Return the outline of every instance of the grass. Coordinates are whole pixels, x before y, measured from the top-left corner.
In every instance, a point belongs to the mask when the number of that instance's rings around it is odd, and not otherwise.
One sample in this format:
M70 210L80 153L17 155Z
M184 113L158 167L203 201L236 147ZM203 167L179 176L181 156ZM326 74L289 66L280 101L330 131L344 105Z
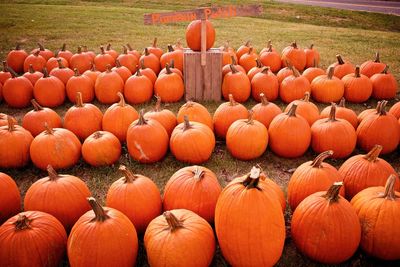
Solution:
M120 50L122 45L128 42L140 50L152 42L153 37L159 37L159 46L165 48L167 44L184 38L186 22L169 25L143 26L143 14L165 10L177 10L209 5L209 1L131 1L35 1L0 1L0 58L4 58L9 49L20 41L29 52L40 41L54 51L65 42L70 50L75 50L78 45L84 44L97 51L100 44L111 43L115 49ZM238 47L249 38L257 50L261 49L268 39L272 39L275 46L279 51L296 39L301 48L313 43L322 55L321 66L325 68L335 60L335 55L339 53L352 62L358 64L373 57L374 51L379 50L383 61L389 64L398 81L400 80L400 51L398 47L400 40L400 17L362 12L344 11L327 8L309 7L278 3L269 0L263 4L265 13L259 18L241 18L213 20L217 33L216 45L221 45L228 39L233 47ZM311 159L316 155L311 150L298 159L281 159L268 150L261 158L247 162L233 159L226 150L224 142L219 141L210 160L203 165L216 172L220 182L223 187L233 178L249 171L252 165L260 164L272 179L279 183L285 189L294 169L302 163ZM85 180L95 197L103 201L110 184L122 175L117 171L118 165L93 169L82 161L78 165L62 172L75 175ZM152 178L162 190L166 182L173 173L186 165L175 160L170 153L159 163L148 165L139 164L130 159L124 146L123 155L118 163L125 164L137 172ZM17 170L2 170L15 178L23 195L32 183L47 174L30 165L23 169ZM284 253L277 266L320 266L300 254L294 246L289 236L286 241ZM392 266L397 264L377 261L358 251L355 256L341 266ZM30 108L17 110L7 107L3 102L0 106L0 111L16 116L20 120ZM399 171L398 152L384 157ZM376 102L371 100L364 105L349 105L358 112L368 107L375 106ZM226 265L220 253L217 253L212 266ZM213 113L220 103L208 102L203 104ZM69 102L55 110L62 116L70 106ZM241 4L245 1L213 1L213 4L221 5L230 3ZM146 266L145 253L140 253L138 266ZM176 113L183 102L168 105ZM344 160L327 160L338 168ZM286 210L288 233L290 233L290 211ZM135 106L136 109L149 108L152 103ZM255 101L249 101L245 104L249 109L254 105ZM95 102L103 111L108 107ZM318 105L321 110L325 105ZM283 108L283 103L277 102ZM354 154L361 152L357 150Z

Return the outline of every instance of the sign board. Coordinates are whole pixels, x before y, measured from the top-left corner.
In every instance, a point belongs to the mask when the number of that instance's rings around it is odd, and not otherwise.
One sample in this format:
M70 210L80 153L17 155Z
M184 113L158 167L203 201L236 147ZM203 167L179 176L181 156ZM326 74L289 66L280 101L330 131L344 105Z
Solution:
M243 6L228 5L230 6L218 7L201 8L190 10L186 10L174 12L154 13L144 15L144 24L148 25L157 24L164 24L181 22L192 21L198 19L203 19L226 18L240 16L257 16L262 14L262 5L241 5Z

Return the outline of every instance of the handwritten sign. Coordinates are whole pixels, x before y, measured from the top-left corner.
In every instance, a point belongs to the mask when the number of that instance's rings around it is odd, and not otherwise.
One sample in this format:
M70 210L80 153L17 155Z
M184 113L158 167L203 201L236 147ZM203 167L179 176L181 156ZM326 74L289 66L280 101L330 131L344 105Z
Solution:
M148 25L157 24L164 24L181 22L190 21L198 19L203 19L226 18L240 16L257 16L262 14L262 5L252 5L240 6L228 5L230 6L218 7L200 8L192 10L187 10L176 12L154 13L144 15L144 24Z

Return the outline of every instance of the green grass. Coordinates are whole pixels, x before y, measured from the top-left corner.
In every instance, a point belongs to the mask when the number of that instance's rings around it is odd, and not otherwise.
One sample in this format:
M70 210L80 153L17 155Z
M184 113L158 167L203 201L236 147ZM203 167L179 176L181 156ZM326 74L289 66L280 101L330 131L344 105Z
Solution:
M70 50L75 50L78 45L86 45L97 52L100 45L111 42L115 49L120 50L122 45L128 42L140 50L151 43L156 35L159 39L159 45L165 49L167 44L184 38L186 23L180 23L169 25L143 26L143 14L165 10L177 10L209 5L209 1L102 1L38 1L0 1L0 58L4 58L10 48L18 42L23 43L25 49L29 51L35 47L38 41L43 42L49 49L56 50L65 42ZM245 18L219 19L213 21L217 34L216 46L218 46L229 40L232 46L237 47L250 38L257 51L261 49L268 39L272 39L275 46L279 51L296 39L301 48L314 43L321 54L321 65L325 68L335 60L335 55L339 53L352 62L358 64L373 57L374 51L379 50L383 61L389 64L398 81L400 80L400 50L397 46L400 42L400 17L386 15L283 4L268 1L263 4L265 13L260 18ZM140 164L130 159L125 146L119 163L114 166L101 168L91 168L82 161L74 167L62 172L76 175L86 181L94 196L102 201L111 183L121 176L117 169L119 164L126 164L136 172L152 178L162 190L166 182L173 173L186 165L175 160L170 153L159 163L148 165ZM229 155L223 142L218 142L212 157L205 165L216 173L223 187L233 178L249 171L252 165L260 164L272 179L279 183L285 191L292 171L302 163L313 158L316 154L309 150L303 157L296 159L281 159L268 150L261 158L247 162L236 160ZM3 170L15 178L23 194L32 183L47 174L30 165L20 170ZM319 266L297 252L289 236L286 242L284 253L278 266ZM376 261L357 251L356 256L341 266L392 266L397 264ZM20 120L30 108L18 110L8 108L3 102L0 106L0 111L14 115ZM399 171L398 152L384 157ZM374 106L376 102L371 100L364 105L349 105L359 112L367 107ZM225 265L220 253L217 252L213 266L221 266ZM204 104L212 114L220 103L209 102ZM72 104L68 103L56 109L61 116ZM167 106L176 113L183 101ZM139 266L146 265L144 252L139 254ZM338 168L344 160L327 160ZM286 210L286 219L289 233L290 210ZM228 1L213 1L213 4L221 5L228 4ZM153 103L134 107L149 109ZM255 101L249 101L245 104L249 109L254 105ZM108 107L95 102L103 111ZM233 1L233 3L246 3L243 1ZM326 106L319 105L320 110ZM277 103L283 108L282 102ZM361 152L357 150L354 154Z

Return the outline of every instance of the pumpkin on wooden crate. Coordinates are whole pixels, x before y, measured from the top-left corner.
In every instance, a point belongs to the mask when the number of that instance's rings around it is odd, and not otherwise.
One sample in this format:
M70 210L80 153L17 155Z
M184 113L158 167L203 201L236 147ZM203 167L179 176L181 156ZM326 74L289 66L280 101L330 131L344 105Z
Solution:
M306 54L304 50L299 48L295 40L290 46L288 46L283 49L281 58L282 60L282 65L286 67L287 66L287 61L289 61L298 71L302 71L305 69L307 61Z
M155 107L151 110L145 113L144 116L145 119L153 119L157 121L164 127L168 134L168 136L171 136L173 130L177 124L177 122L176 115L171 111L167 109L161 109L161 101L162 103L161 97L157 96L156 97L157 101L156 102Z
M288 104L284 111L287 112L289 111L291 107L295 104L297 105L296 113L306 119L310 126L311 127L315 121L317 121L320 117L318 108L314 103L310 102L310 92L306 91L302 100L295 100Z
M4 224L3 223L14 215L20 212L21 208L21 198L20 194L19 189L13 178L8 175L4 173L0 172L0 211L1 209L0 216L0 225Z
M27 57L28 57L28 53L23 49L21 49L21 44L18 43L15 48L9 51L6 58L7 65L17 72L18 73L19 73L23 72L24 68L24 62Z
M318 67L318 65L315 61L314 64L303 71L302 76L306 77L309 80L310 84L311 84L314 79L319 76L322 75L326 74L326 71Z
M279 90L279 85L278 78L271 72L269 67L263 67L261 71L259 73L255 74L252 80L251 81L251 89L252 97L258 102L263 101L260 97L261 92L269 101L274 101L278 98Z
M91 194L86 184L79 178L75 176L58 174L50 164L47 168L48 176L38 180L30 186L26 193L24 200L24 209L27 211L41 211L52 215L60 221L68 232L81 216L91 208L86 200Z
M135 265L138 251L138 240L135 228L129 219L121 212L113 208L103 207L91 196L88 201L92 209L81 216L72 229L68 239L67 246L68 257L70 265L74 267L87 266L115 266L126 267Z
M44 76L42 72L36 71L32 68L32 65L29 66L29 71L23 74L22 76L28 79L32 84L34 86L37 81L38 80ZM51 73L50 71L50 75L52 75Z
M376 99L380 100L385 99L391 99L395 98L398 88L398 84L393 74L389 73L388 70L389 67L386 65L385 69L380 73L375 74L372 76L370 78L373 87L372 96Z
M216 243L213 231L210 225L202 218L193 212L185 209L175 209L165 212L156 218L149 224L144 237L144 245L146 249L147 258L150 265L155 267L162 266L194 266L205 267L209 266L212 262L216 247Z
M186 31L186 40L188 47L194 51L200 51L201 49L201 27L202 21L200 20L194 20L187 26ZM212 24L209 20L205 20L206 32L206 50L210 49L214 45L215 39L215 30Z
M353 109L348 108L347 109L345 104L346 102L345 98L342 98L339 103L336 107L336 118L341 119L348 121L356 130L358 125L358 120L357 115ZM329 118L331 111L332 105L325 107L321 112L320 117L321 118Z
M123 67L124 66L129 69L131 73L135 73L137 70L137 66L139 63L138 58L135 56L131 54L129 54L126 46L123 46L123 53L120 54L117 58L117 59Z
M82 48L83 47L79 46L77 52L71 57L69 62L70 64L70 68L73 69L77 68L80 73L83 73L88 70L91 69L91 66L93 62L93 59L87 54L82 52Z
M98 101L103 104L112 104L119 101L118 92L123 93L124 83L121 77L115 72L111 71L111 65L107 65L107 70L101 73L97 78L95 85L95 95Z
M94 85L95 84L91 78L89 76L85 75L81 75L78 70L75 67L74 72L75 74L68 81L66 85L66 90L67 96L70 102L75 103L76 103L77 97L77 93L80 92L82 97L82 101L85 103L93 101L95 96Z
M107 65L111 65L111 67L114 67L115 65L115 59L109 54L105 53L105 48L102 46L100 46L100 54L96 55L96 56L93 61L96 68L98 70L101 72L103 72L107 70Z
M395 190L395 182L399 178L391 174L386 183L385 187L380 186L368 188L363 190L352 199L351 203L355 209L360 221L362 232L360 246L367 254L385 260L396 260L400 259L400 224L398 219L400 215L400 193Z
M370 78L372 76L375 74L380 73L385 69L386 65L380 61L380 56L379 52L376 52L374 60L369 60L361 64L360 69L360 73Z
M172 59L173 60L176 68L183 72L183 59L184 55L183 53L183 49L174 49L172 45L168 45L168 52L164 53L160 58L160 62L161 68L165 68L167 63L170 63Z
M305 68L307 68L314 67L318 65L320 61L320 55L317 49L314 48L314 44L311 44L309 48L304 49L304 50L306 57L306 63Z
M345 75L350 74L355 72L355 66L351 63L347 61L346 63L342 58L340 54L336 55L337 62L336 62L332 64L328 67L328 72L331 67L335 68L334 69L334 71L333 75L341 80Z
M215 207L219 196L222 190L215 173L207 168L200 166L188 166L179 170L172 175L165 186L163 198L163 210L186 209L194 212L210 223L214 222Z
M6 80L2 87L2 95L5 101L10 107L17 108L23 108L29 106L30 101L33 97L33 90L34 88L32 84L28 79L23 76L20 76L11 69L9 69L12 77Z
M64 83L58 78L53 76L49 76L46 68L43 69L44 76L37 81L34 86L33 91L33 95L35 99L40 105L48 107L56 107L61 105L64 103L66 96L66 92Z
M140 174L135 174L125 166L121 165L119 169L124 175L113 183L108 190L106 200L106 205L111 208L117 209L127 216L135 227L136 231L140 234L144 234L145 231L149 223L161 213L162 209L162 202L159 189L155 183L149 178ZM147 203L144 207L143 203Z
M64 42L60 50L58 50L56 54L57 54L58 57L61 57L67 60L69 64L70 59L73 55L74 54L70 51L66 49L66 45Z
M246 74L240 71L232 64L230 66L231 72L229 72L224 76L222 84L222 94L225 100L229 100L229 94L232 94L236 101L240 103L245 102L249 98L251 91L251 85L249 79Z
M239 65L241 65L247 73L252 69L252 68L257 66L257 62L258 56L254 50L253 47L250 47L248 51L239 58Z
M29 66L32 65L32 68L36 71L42 71L43 69L46 65L46 59L38 53L41 51L37 51L34 53L29 55L25 58L23 67L23 71L26 72L29 70Z
M372 83L370 79L366 76L360 73L360 67L356 66L354 74L348 74L343 77L342 80L344 83L344 98L348 101L355 103L361 103L367 101L370 97L372 93Z
M209 127L212 131L214 127L213 124L213 119L211 115L208 111L207 108L200 104L196 102L188 100L185 104L181 106L177 114L177 122L178 124L184 122L184 116L187 116L190 121L192 121L202 123Z
M260 93L260 95L261 103L259 103L252 107L253 117L253 119L258 121L262 123L268 129L271 122L276 116L282 113L282 111L277 105L273 103L268 101L267 97L263 94L265 93Z
M358 217L354 209L350 203L338 194L342 186L342 182L336 182L326 191L318 192L311 195L304 199L296 209L293 214L291 224L291 234L294 242L298 250L303 254L315 261L325 264L338 264L347 260L355 253L359 245L361 236L361 229Z
M146 76L141 74L140 68L138 69L135 75L130 76L126 81L124 87L124 94L125 98L128 103L137 104L144 103L150 101L153 95L153 85L150 79Z
M113 134L109 132L105 131L97 131L92 134L88 136L85 140L82 145L82 156L85 161L92 166L98 167L99 166L108 166L114 164L120 158L121 154L121 145L119 139Z
M121 64L118 59L116 59L115 64L116 64L115 67L112 68L112 72L113 71L119 74L122 79L123 79L124 83L125 83L128 78L132 75L132 72L126 67L122 65Z
M280 55L273 49L272 44L269 44L269 45L267 50L263 52L262 50L260 53L260 59L261 63L265 66L269 66L272 72L276 73L277 72L281 69L281 65L282 63Z
M177 102L183 97L184 93L184 84L182 78L176 73L171 71L169 65L166 65L166 73L158 77L154 85L154 93L160 97L165 102Z
M59 79L66 85L69 79L75 75L73 74L75 74L73 70L69 68L64 66L61 60L59 60L58 63L58 67L51 70L49 74L51 76L57 77ZM34 70L30 66L29 70L31 73L31 69ZM42 74L40 78L43 77L43 74Z
M289 103L295 100L301 99L304 95L306 92L310 92L310 83L306 77L302 76L301 76L297 69L293 66L292 69L293 75L291 75L287 77L281 82L279 90L279 95L281 99L284 103Z
M311 86L311 93L314 100L321 103L325 103L338 102L343 97L344 93L344 85L343 81L338 78L334 76L334 67L330 67L326 75L322 75L318 76L312 81Z
M66 232L62 224L52 215L38 211L26 211L14 216L7 220L4 224L0 226L0 262L2 266L43 266L56 267L62 264L65 253L67 238Z

